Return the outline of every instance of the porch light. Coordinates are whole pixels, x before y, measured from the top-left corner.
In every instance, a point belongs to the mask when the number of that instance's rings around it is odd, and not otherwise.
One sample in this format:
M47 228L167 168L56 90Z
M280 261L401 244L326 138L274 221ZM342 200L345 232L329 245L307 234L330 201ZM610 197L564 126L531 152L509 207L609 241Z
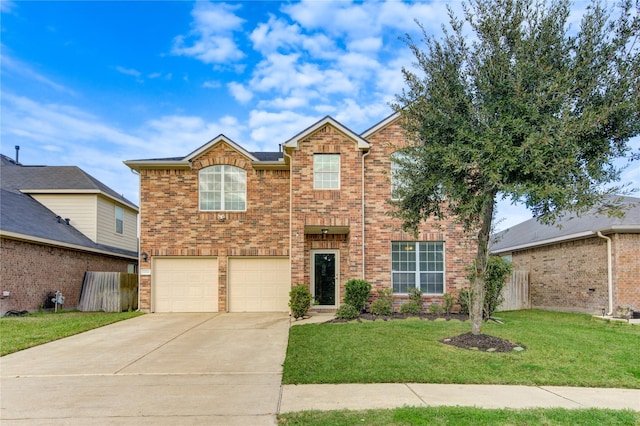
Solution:
M143 262L147 262L148 256L148 254L147 253L143 251L141 254L141 255Z
M322 228L321 231L323 235L327 235L329 231L329 229L327 228Z

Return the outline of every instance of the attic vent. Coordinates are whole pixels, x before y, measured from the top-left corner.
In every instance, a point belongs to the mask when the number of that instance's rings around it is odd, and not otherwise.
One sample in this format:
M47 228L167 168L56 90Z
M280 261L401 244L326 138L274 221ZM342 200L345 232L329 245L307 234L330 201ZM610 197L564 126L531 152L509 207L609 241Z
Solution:
M65 221L67 225L70 225L70 218L65 218Z
M56 218L58 223L61 223L62 218L61 216L57 216Z

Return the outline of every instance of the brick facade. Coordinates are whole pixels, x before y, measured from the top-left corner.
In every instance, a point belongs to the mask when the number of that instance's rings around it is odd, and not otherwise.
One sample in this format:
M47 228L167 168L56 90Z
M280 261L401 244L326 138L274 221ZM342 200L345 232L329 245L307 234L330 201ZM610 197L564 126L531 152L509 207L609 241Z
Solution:
M570 241L523 250L512 253L513 269L529 271L531 306L535 308L582 312L599 315L604 307L608 312L607 241L598 237ZM612 240L612 249L614 297L613 302L614 310L619 306L640 310L640 264L637 257L640 252L640 234L615 234L610 236Z
M615 310L619 306L623 308L630 308L636 311L640 311L640 234L612 234L613 260L614 288L614 295L613 306Z
M391 241L416 241L413 236L402 233L400 223L388 216L390 188L391 153L405 143L402 131L398 124L392 122L368 138L371 147L364 148L362 139L337 125L327 122L301 135L294 147L285 145L282 167L256 168L247 155L224 141L216 142L193 158L187 166L176 167L157 165L139 167L141 192L140 211L141 222L140 251L148 254L148 261L141 263L141 269L151 269L152 256L216 256L218 260L218 311L227 311L227 257L232 256L286 256L290 258L292 285L303 284L311 286L312 253L327 250L339 254L339 284L338 305L344 296L344 284L351 278L365 278L376 288L391 288ZM216 164L232 165L246 170L247 212L201 212L198 205L198 170ZM475 256L475 246L452 221L425 223L416 239L422 241L444 241L446 254L445 291L455 293L468 284L466 269ZM314 154L340 154L340 190L314 190L313 162ZM152 276L140 275L140 309L152 309ZM328 235L317 232L322 228L329 229ZM436 295L429 300L440 301L442 295Z
M48 246L5 238L1 238L0 243L0 278L0 291L10 291L10 297L0 300L0 316L10 310L20 310L36 311L44 304L48 293L60 290L65 298L64 309L73 309L78 305L85 272L90 271L119 272L127 273L128 265L136 261L72 250L60 247Z

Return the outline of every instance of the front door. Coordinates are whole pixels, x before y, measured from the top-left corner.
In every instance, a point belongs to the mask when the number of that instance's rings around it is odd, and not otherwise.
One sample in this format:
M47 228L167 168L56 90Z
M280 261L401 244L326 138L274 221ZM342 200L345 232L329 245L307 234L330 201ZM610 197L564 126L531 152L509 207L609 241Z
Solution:
M324 252L314 252L312 255L312 263L313 276L312 276L315 302L320 306L327 306L336 307L337 294L338 270L337 252L322 251Z

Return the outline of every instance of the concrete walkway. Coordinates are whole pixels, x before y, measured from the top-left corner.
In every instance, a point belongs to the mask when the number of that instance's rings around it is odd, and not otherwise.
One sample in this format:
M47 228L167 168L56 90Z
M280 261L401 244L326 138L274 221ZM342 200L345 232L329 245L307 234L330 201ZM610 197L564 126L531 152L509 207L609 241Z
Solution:
M524 386L490 385L422 384L341 384L339 385L287 385L283 386L279 413L283 413L307 410L339 410L343 409L356 410L393 408L405 406L461 406L485 408L510 408L515 409L538 408L599 408L640 410L640 389L611 389L544 386L540 387Z

